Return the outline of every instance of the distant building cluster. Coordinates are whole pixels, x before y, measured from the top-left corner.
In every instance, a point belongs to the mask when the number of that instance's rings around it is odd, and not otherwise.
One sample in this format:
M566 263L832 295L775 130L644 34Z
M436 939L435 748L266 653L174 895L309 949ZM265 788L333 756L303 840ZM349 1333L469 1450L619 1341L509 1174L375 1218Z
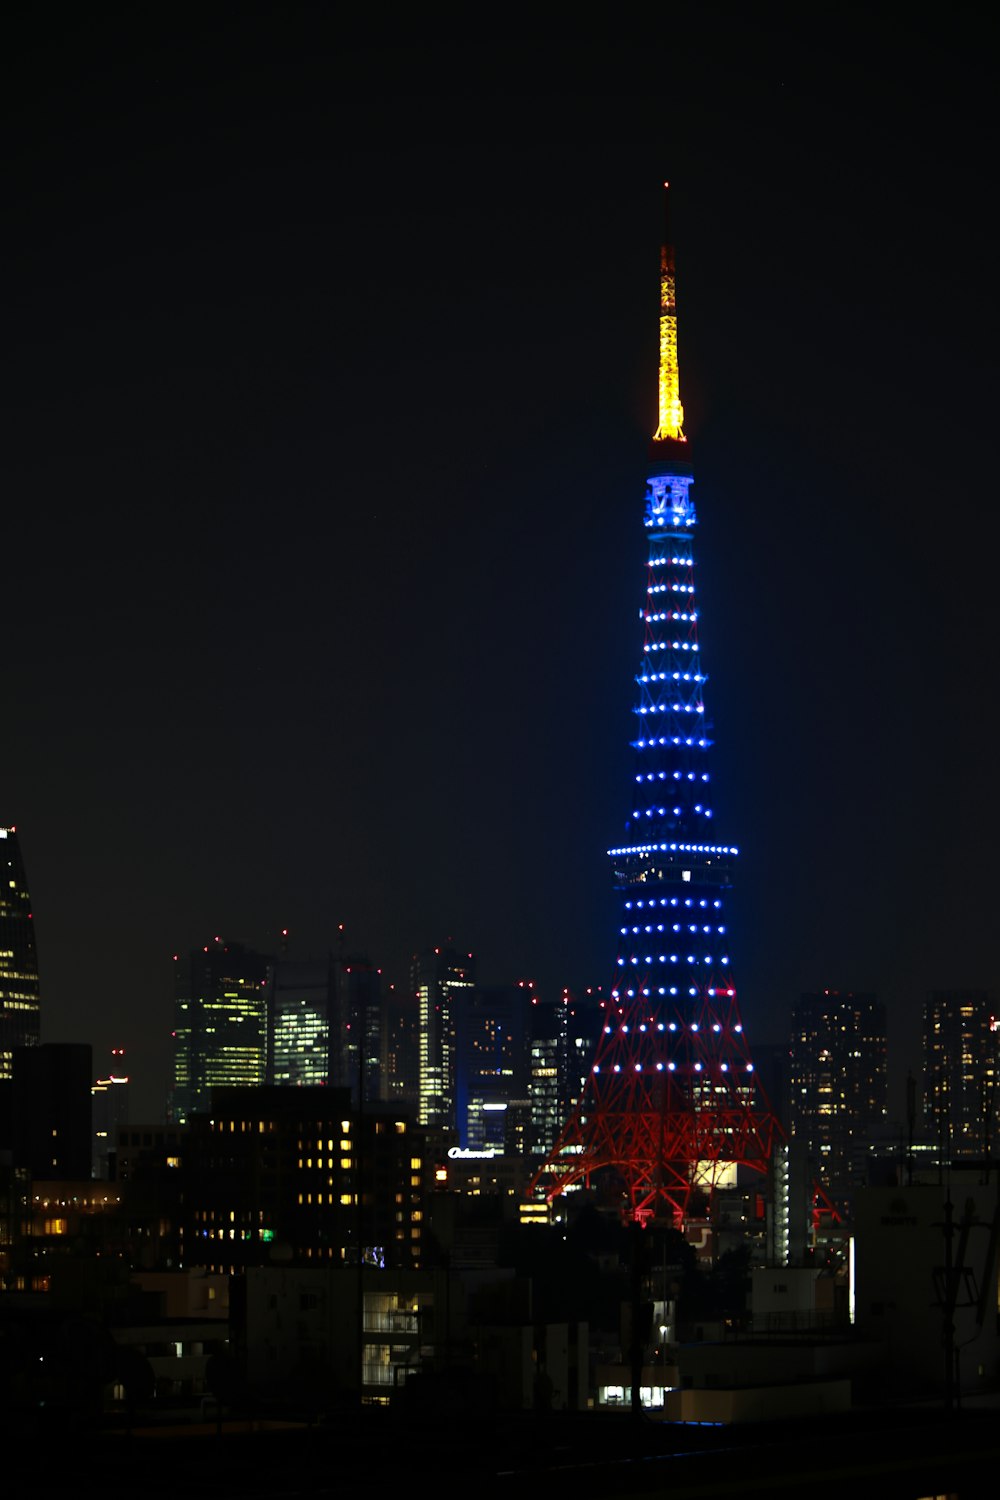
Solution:
M263 954L218 938L175 962L176 986L173 1079L166 1115L171 1124L184 1124L210 1111L216 1090L255 1086L318 1087L344 1090L353 1107L383 1105L408 1113L416 1125L447 1135L459 1148L525 1155L545 1152L580 1090L600 1022L600 996L595 990L576 998L566 989L556 1001L544 1001L529 981L490 987L477 982L475 956L449 946L420 950L412 959L409 986L389 985L367 955L340 948L319 961Z

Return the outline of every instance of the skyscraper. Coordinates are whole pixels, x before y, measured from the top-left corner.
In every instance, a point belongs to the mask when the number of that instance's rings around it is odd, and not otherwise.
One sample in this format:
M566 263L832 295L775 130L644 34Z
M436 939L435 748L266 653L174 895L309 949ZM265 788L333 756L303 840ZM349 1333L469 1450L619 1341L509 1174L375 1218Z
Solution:
M793 1007L790 1044L789 1137L804 1147L811 1176L819 1182L841 1217L851 1218L854 1189L866 1182L865 1150L871 1137L884 1129L887 1112L887 1046L885 1006L872 995L827 990L802 995Z
M386 1010L383 997L381 971L363 954L346 952L342 926L338 950L321 960L291 958L288 953L288 932L282 931L282 953L268 965L268 1053L267 1082L279 1085L346 1087L357 1104L363 1073L365 1102L376 1102L380 1097L387 1050Z
M475 961L473 955L461 953L451 947L438 947L417 953L412 960L411 983L417 1002L419 1022L419 1093L417 1118L420 1125L452 1130L456 1128L456 1015L463 998L471 993L475 984Z
M282 955L270 965L268 976L269 1058L267 1082L279 1085L312 1086L329 1084L331 1075L331 1018L334 1006L334 982L332 957L317 961L293 959Z
M13 1048L24 1046L37 1046L40 1040L40 981L31 902L16 828L0 826L0 1079L11 1079Z
M223 1085L261 1085L265 1082L267 1059L267 1000L269 959L238 943L231 943L219 938L190 953L186 963L175 958L175 1010L173 1080L169 1109L171 1122L184 1123L194 1114L210 1109L212 1088Z
M366 954L348 951L343 947L334 960L334 1008L331 1035L331 1084L349 1089L353 1101L358 1102L360 1082L363 1076L365 1102L374 1102L380 1097L381 1073L386 1054L385 1013L383 1001L381 972Z
M617 973L584 1094L532 1186L550 1199L575 1186L601 1186L637 1221L666 1215L677 1225L709 1204L717 1189L734 1181L741 1166L766 1172L778 1125L755 1075L736 1000L724 908L737 849L714 832L709 766L710 736L698 639L699 610L695 577L693 475L679 392L674 254L668 229L661 249L658 420L649 455L644 513L648 552L642 602L643 639L633 716L635 765L625 843L609 852L621 909Z
M987 1155L997 1150L998 1080L1000 1073L1000 1015L986 990L958 989L932 992L925 1004L923 1021L924 1121L932 1140L947 1155Z
M456 1121L459 1145L477 1149L503 1142L503 1116L509 1103L528 1095L527 1029L531 995L531 985L517 983L505 986L480 986L466 993L456 1017Z

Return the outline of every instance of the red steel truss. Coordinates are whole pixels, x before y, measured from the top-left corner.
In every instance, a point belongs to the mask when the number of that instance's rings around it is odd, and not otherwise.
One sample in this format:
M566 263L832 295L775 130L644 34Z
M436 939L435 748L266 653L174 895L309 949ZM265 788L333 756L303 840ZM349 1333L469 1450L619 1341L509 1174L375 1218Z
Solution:
M693 1205L709 1206L719 1187L733 1180L734 1169L745 1167L765 1175L781 1129L755 1073L738 1014L735 991L711 989L696 1007L670 1019L640 998L608 1001L601 1038L580 1100L531 1187L551 1200L573 1187L600 1188L617 1195L627 1217L640 1221L668 1218L679 1228L691 1216Z

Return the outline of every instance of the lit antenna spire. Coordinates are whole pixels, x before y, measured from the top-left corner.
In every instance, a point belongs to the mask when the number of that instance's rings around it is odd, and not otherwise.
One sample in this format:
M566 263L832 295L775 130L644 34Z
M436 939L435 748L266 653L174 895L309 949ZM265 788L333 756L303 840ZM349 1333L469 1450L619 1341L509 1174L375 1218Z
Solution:
M674 253L669 230L669 183L664 182L664 236L661 249L660 292L660 341L658 399L658 414L659 422L654 441L670 439L682 442L686 441L683 431L683 409L680 398L677 347L677 333Z

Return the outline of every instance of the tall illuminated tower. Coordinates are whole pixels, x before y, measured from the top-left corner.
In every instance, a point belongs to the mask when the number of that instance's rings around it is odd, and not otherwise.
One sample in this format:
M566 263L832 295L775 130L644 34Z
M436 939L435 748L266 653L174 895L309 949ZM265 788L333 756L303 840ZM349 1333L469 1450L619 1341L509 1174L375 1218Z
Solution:
M11 1079L13 1048L38 1045L40 1038L40 985L33 919L24 865L15 827L0 827L0 1079Z
M725 906L737 850L714 831L709 764L711 740L705 712L693 541L697 518L691 491L693 477L679 388L674 255L668 228L661 249L658 422L649 453L644 512L648 549L641 607L643 637L633 713L634 781L624 843L609 851L621 914L616 972L591 1070L581 1098L531 1187L549 1198L582 1186L609 1189L625 1215L635 1220L667 1219L679 1226L696 1211L705 1212L717 1188L736 1184L741 1166L765 1173L779 1126L756 1078L738 1008L728 949Z

